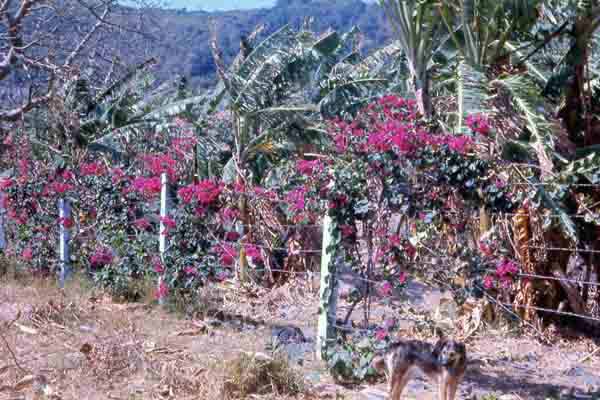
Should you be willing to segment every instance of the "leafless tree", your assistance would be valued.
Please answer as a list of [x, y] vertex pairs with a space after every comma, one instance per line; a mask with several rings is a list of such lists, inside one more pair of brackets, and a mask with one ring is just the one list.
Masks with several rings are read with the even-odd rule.
[[129, 66], [140, 62], [140, 58], [147, 56], [158, 27], [152, 22], [152, 11], [156, 5], [137, 3], [126, 6], [116, 0], [0, 0], [0, 122], [18, 122], [28, 111], [48, 102], [67, 81], [83, 77], [90, 82], [106, 86]]

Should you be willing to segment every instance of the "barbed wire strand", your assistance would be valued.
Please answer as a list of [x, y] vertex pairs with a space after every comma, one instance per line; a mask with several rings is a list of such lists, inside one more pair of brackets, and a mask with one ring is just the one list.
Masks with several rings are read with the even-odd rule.
[[578, 253], [583, 253], [596, 254], [600, 253], [600, 250], [588, 249], [569, 248], [557, 247], [551, 247], [537, 246], [525, 245], [521, 247], [526, 247], [532, 249], [538, 249], [550, 251], [566, 251]]
[[[242, 243], [224, 240], [209, 240], [214, 244], [227, 244], [239, 248], [243, 246], [253, 246], [272, 251], [283, 251], [290, 252], [294, 255], [303, 254], [322, 254], [322, 249], [302, 249], [290, 251], [290, 249], [282, 247], [271, 247], [267, 245], [249, 242]], [[600, 282], [587, 281], [569, 278], [563, 278], [547, 275], [532, 274], [520, 272], [516, 272], [516, 276], [545, 280], [550, 280], [600, 287]], [[448, 268], [454, 267], [449, 264], [422, 261], [424, 262], [410, 262], [402, 264], [418, 266], [427, 265]], [[531, 248], [550, 250], [565, 250], [583, 252], [592, 252], [596, 253], [600, 251], [595, 250], [559, 248], [535, 247], [532, 246]], [[387, 280], [374, 280], [358, 276], [353, 276], [354, 279], [376, 284], [384, 282]], [[136, 239], [139, 237], [133, 233], [126, 236], [130, 239]], [[92, 236], [88, 237], [74, 234], [74, 238], [93, 238]], [[486, 268], [487, 272], [497, 272], [493, 269]]]
[[525, 305], [517, 305], [505, 303], [499, 303], [509, 307], [514, 307], [521, 308], [530, 309], [538, 311], [550, 313], [558, 315], [568, 316], [595, 321], [596, 322], [600, 322], [600, 318], [597, 318], [592, 316], [574, 313], [572, 312], [562, 311], [541, 307]]
[[521, 323], [526, 325], [533, 329], [539, 336], [541, 338], [545, 338], [544, 334], [534, 325], [528, 321], [524, 320], [521, 316], [516, 313], [502, 303], [498, 301], [495, 297], [491, 296], [485, 289], [478, 285], [475, 285], [483, 294], [487, 299], [501, 307], [505, 311], [514, 317], [518, 319]]

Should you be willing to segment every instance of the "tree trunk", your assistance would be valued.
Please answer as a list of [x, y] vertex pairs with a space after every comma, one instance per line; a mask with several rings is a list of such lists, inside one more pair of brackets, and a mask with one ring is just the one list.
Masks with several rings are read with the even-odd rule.
[[[521, 207], [513, 218], [513, 227], [515, 234], [515, 242], [524, 273], [531, 274], [536, 274], [535, 263], [531, 254], [528, 243], [531, 239], [531, 234], [529, 214], [527, 209]], [[530, 322], [534, 322], [537, 313], [529, 307], [537, 305], [537, 291], [534, 285], [534, 281], [530, 279], [522, 279], [518, 281], [517, 292], [514, 302], [516, 310], [523, 319]]]
[[433, 111], [432, 100], [430, 94], [429, 81], [429, 77], [427, 72], [425, 72], [423, 77], [413, 77], [413, 86], [415, 93], [417, 104], [419, 111], [426, 119], [430, 119], [433, 115]]
[[585, 10], [582, 15], [578, 15], [571, 33], [572, 34], [571, 47], [566, 56], [565, 61], [568, 77], [567, 85], [565, 93], [565, 104], [559, 113], [569, 133], [570, 139], [579, 146], [588, 146], [591, 142], [591, 130], [588, 123], [589, 113], [585, 104], [586, 100], [584, 89], [586, 82], [586, 68], [589, 56], [589, 46], [592, 39], [593, 31], [590, 27], [593, 27], [594, 16], [590, 10]]

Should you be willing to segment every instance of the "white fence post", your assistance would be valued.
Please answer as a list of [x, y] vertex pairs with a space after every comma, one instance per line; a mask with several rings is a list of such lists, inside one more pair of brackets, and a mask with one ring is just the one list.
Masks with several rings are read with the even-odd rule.
[[0, 252], [4, 252], [6, 248], [6, 239], [4, 226], [5, 224], [5, 214], [6, 210], [4, 208], [4, 202], [5, 196], [4, 192], [0, 192]]
[[332, 238], [333, 234], [331, 217], [325, 216], [323, 222], [323, 233], [320, 286], [320, 297], [317, 339], [317, 359], [322, 360], [327, 359], [327, 351], [331, 343], [335, 341], [336, 335], [336, 315], [338, 291], [338, 286], [335, 266], [332, 260], [331, 254], [328, 250], [332, 242]]
[[[168, 216], [168, 200], [167, 196], [168, 188], [168, 178], [166, 173], [161, 173], [161, 187], [160, 210], [159, 237], [159, 247], [160, 259], [166, 271], [165, 258], [165, 254], [167, 247], [167, 239], [166, 230], [167, 228], [164, 222], [164, 218]], [[158, 283], [158, 290], [160, 291], [163, 280], [163, 276], [159, 276]], [[164, 298], [160, 295], [158, 299], [160, 305], [164, 304]]]
[[67, 279], [68, 279], [71, 273], [69, 248], [70, 232], [69, 227], [65, 226], [68, 222], [67, 222], [71, 217], [71, 211], [68, 199], [59, 199], [58, 205], [59, 211], [59, 219], [60, 223], [59, 230], [60, 237], [59, 238], [60, 271], [59, 280], [59, 286], [63, 289]]

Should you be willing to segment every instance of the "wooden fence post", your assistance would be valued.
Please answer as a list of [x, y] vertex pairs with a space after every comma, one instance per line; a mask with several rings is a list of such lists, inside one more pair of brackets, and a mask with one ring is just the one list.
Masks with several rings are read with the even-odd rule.
[[325, 216], [323, 223], [323, 236], [321, 266], [320, 289], [320, 297], [317, 342], [317, 359], [322, 360], [327, 360], [327, 352], [330, 345], [336, 338], [336, 315], [338, 288], [335, 263], [332, 260], [332, 254], [328, 249], [333, 241], [332, 222], [331, 217]]
[[[164, 222], [164, 218], [168, 216], [168, 200], [167, 196], [168, 192], [168, 179], [166, 173], [161, 173], [161, 186], [160, 209], [159, 236], [159, 250], [161, 262], [166, 271], [165, 258], [165, 254], [167, 247], [167, 239], [166, 230], [167, 228]], [[163, 277], [159, 276], [158, 280], [158, 284], [157, 288], [160, 294], [162, 282], [163, 284]], [[159, 295], [158, 300], [159, 304], [164, 305], [164, 298]]]
[[60, 288], [64, 288], [65, 283], [71, 274], [69, 246], [70, 234], [68, 223], [71, 217], [71, 208], [68, 199], [59, 199], [58, 205], [59, 211], [59, 219], [60, 223], [59, 230], [59, 245], [60, 267], [59, 284]]

